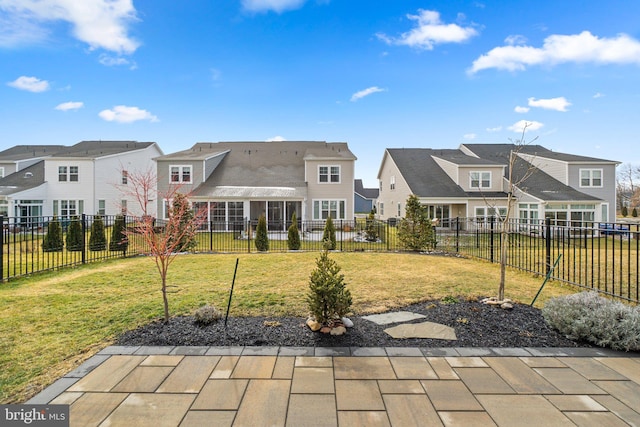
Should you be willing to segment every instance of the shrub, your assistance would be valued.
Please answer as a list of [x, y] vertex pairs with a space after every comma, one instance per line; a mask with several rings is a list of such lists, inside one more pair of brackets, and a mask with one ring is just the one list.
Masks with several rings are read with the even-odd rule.
[[323, 251], [320, 256], [316, 261], [316, 267], [311, 274], [309, 291], [307, 298], [311, 314], [315, 317], [316, 321], [324, 325], [328, 325], [335, 320], [339, 320], [349, 312], [352, 301], [351, 295], [344, 282], [344, 275], [340, 274], [341, 267], [333, 260], [329, 258], [328, 251]]
[[322, 238], [324, 249], [329, 250], [336, 250], [336, 242], [335, 227], [333, 223], [332, 218], [329, 216], [326, 220]]
[[602, 347], [609, 347], [615, 350], [635, 351], [640, 350], [640, 307], [631, 307], [616, 301], [612, 301], [602, 297], [592, 291], [552, 299], [548, 301], [542, 310], [542, 315], [548, 324], [571, 339], [587, 341]]
[[621, 214], [623, 217], [627, 217], [628, 215], [628, 210], [627, 206], [623, 206], [621, 210]]
[[377, 241], [378, 237], [378, 233], [377, 226], [375, 219], [375, 213], [373, 209], [372, 209], [368, 216], [366, 220], [365, 237], [367, 241], [373, 242]]
[[128, 245], [128, 239], [125, 233], [125, 221], [123, 215], [118, 215], [115, 219], [111, 234], [111, 239], [109, 243], [109, 251], [119, 251], [126, 252]]
[[634, 207], [632, 211], [632, 217], [636, 218], [637, 216], [638, 218], [638, 212], [636, 207]]
[[217, 309], [213, 306], [209, 305], [204, 305], [197, 310], [194, 315], [195, 322], [200, 325], [208, 325], [214, 323], [222, 318], [222, 313]]
[[287, 244], [289, 250], [299, 250], [301, 246], [300, 235], [297, 223], [297, 217], [295, 212], [294, 212], [291, 219], [292, 223], [288, 229], [288, 233]]
[[44, 252], [50, 252], [61, 251], [64, 245], [63, 241], [63, 237], [62, 230], [60, 223], [56, 216], [49, 223], [47, 228], [47, 232], [43, 240], [42, 247]]
[[67, 230], [66, 239], [66, 247], [68, 251], [83, 251], [83, 234], [81, 222], [77, 216], [71, 218], [69, 226]]
[[167, 247], [172, 247], [174, 252], [185, 252], [195, 248], [197, 243], [196, 238], [196, 229], [194, 219], [194, 213], [190, 206], [189, 200], [186, 195], [176, 192], [173, 198], [170, 216], [178, 218], [178, 221], [169, 221], [166, 227], [170, 228], [167, 232], [170, 237], [167, 243]]
[[101, 251], [106, 249], [106, 240], [104, 222], [102, 216], [98, 215], [94, 217], [93, 222], [91, 226], [91, 233], [89, 241], [89, 247], [91, 251]]
[[269, 241], [267, 231], [267, 225], [265, 216], [264, 214], [260, 216], [256, 229], [255, 245], [258, 251], [264, 252], [269, 250]]
[[401, 219], [400, 223], [398, 227], [397, 235], [400, 245], [405, 249], [418, 252], [427, 249], [433, 249], [436, 245], [435, 233], [426, 208], [420, 204], [419, 199], [414, 195], [410, 195], [406, 202], [405, 217]]

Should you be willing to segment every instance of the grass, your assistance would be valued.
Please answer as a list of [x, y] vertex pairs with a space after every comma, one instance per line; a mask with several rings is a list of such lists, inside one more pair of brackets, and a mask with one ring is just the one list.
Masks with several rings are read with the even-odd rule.
[[[158, 274], [152, 259], [138, 257], [122, 260], [116, 260], [14, 280], [0, 285], [0, 302], [3, 308], [0, 314], [0, 403], [23, 402], [110, 343], [123, 332], [162, 317], [162, 304]], [[310, 272], [314, 269], [318, 253], [265, 253], [234, 255], [186, 255], [177, 257], [169, 272], [168, 282], [172, 285], [169, 302], [172, 315], [190, 314], [207, 302], [225, 311], [236, 259], [239, 263], [230, 316], [307, 316], [306, 294]], [[470, 297], [496, 295], [500, 266], [481, 261], [448, 257], [379, 253], [332, 253], [331, 257], [341, 266], [347, 284], [353, 296], [353, 313], [358, 314], [380, 312], [411, 303], [454, 296]], [[544, 278], [509, 270], [506, 296], [524, 303], [530, 303]], [[542, 304], [550, 297], [572, 293], [576, 290], [556, 283], [549, 283], [536, 304]]]

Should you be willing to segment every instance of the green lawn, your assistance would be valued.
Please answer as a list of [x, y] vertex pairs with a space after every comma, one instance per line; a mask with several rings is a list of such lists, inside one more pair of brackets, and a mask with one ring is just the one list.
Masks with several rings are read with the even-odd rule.
[[[86, 265], [82, 267], [37, 275], [0, 284], [0, 403], [23, 402], [110, 343], [122, 332], [162, 317], [162, 302], [158, 275], [152, 258], [137, 257]], [[307, 316], [305, 299], [309, 276], [314, 267], [318, 252], [306, 253], [276, 253], [184, 255], [177, 257], [170, 270], [168, 281], [173, 287], [169, 302], [172, 315], [189, 314], [205, 303], [210, 303], [225, 311], [236, 259], [239, 263], [231, 312], [231, 316]], [[353, 297], [353, 314], [379, 312], [411, 303], [450, 296], [487, 296], [496, 294], [500, 266], [481, 261], [449, 257], [380, 253], [331, 253], [331, 257], [339, 263]], [[517, 301], [529, 303], [542, 283], [543, 278], [509, 270], [506, 295]], [[549, 297], [575, 292], [575, 289], [550, 282], [536, 304], [543, 304]]]

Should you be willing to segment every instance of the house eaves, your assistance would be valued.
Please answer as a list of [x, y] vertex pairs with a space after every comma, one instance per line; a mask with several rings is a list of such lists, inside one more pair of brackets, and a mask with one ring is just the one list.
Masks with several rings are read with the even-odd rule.
[[26, 168], [8, 175], [0, 179], [0, 196], [6, 196], [17, 193], [37, 187], [45, 183], [44, 176], [44, 161], [42, 160]]

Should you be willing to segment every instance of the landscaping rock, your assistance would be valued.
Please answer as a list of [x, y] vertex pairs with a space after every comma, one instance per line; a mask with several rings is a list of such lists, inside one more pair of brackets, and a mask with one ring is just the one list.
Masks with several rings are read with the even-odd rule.
[[321, 329], [322, 325], [314, 319], [310, 317], [310, 318], [307, 319], [306, 324], [313, 332], [317, 331]]
[[346, 328], [350, 328], [354, 326], [353, 322], [348, 318], [346, 317], [341, 318], [342, 322]]
[[415, 338], [424, 338], [450, 340], [457, 340], [455, 330], [451, 327], [436, 323], [430, 322], [422, 322], [424, 323], [405, 324], [399, 325], [391, 328], [385, 329], [385, 333], [396, 339]]
[[343, 326], [338, 326], [336, 327], [331, 329], [330, 335], [339, 336], [345, 334], [346, 332], [346, 328]]
[[409, 321], [427, 317], [424, 315], [406, 311], [400, 311], [398, 312], [393, 312], [373, 315], [363, 316], [362, 318], [370, 321], [376, 324], [380, 325], [384, 325], [393, 323], [397, 323]]

